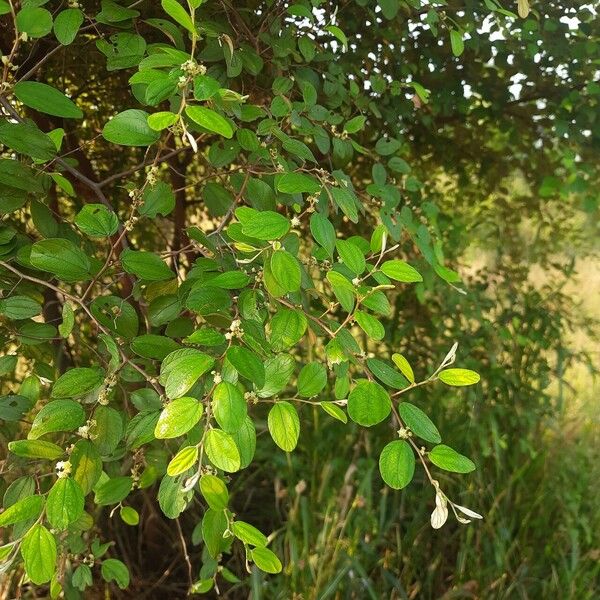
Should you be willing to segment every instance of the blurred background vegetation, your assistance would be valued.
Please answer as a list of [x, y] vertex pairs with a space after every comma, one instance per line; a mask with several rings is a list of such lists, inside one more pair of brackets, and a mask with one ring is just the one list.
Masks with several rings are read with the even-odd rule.
[[[430, 386], [414, 390], [409, 399], [428, 412], [450, 445], [475, 460], [479, 469], [469, 476], [446, 478], [442, 486], [451, 498], [484, 514], [484, 520], [465, 527], [453, 521], [436, 532], [428, 524], [435, 497], [424, 480], [399, 493], [385, 487], [377, 472], [377, 458], [390, 433], [384, 424], [367, 431], [343, 425], [305, 406], [300, 446], [291, 456], [274, 450], [271, 442], [259, 443], [253, 466], [232, 478], [233, 504], [239, 517], [275, 534], [273, 547], [284, 559], [284, 574], [268, 578], [256, 571], [246, 580], [221, 589], [224, 598], [327, 600], [358, 599], [501, 598], [590, 600], [600, 598], [600, 417], [597, 382], [600, 279], [598, 268], [598, 83], [599, 20], [588, 3], [541, 1], [527, 19], [494, 20], [484, 2], [450, 2], [444, 10], [472, 31], [460, 61], [438, 43], [416, 2], [399, 3], [393, 19], [375, 19], [375, 2], [337, 2], [343, 32], [357, 43], [335, 60], [322, 48], [315, 67], [337, 85], [346, 85], [349, 75], [368, 80], [378, 102], [363, 136], [375, 138], [384, 132], [400, 140], [398, 178], [403, 180], [403, 199], [443, 249], [446, 264], [460, 273], [465, 293], [436, 278], [394, 297], [394, 315], [386, 323], [386, 339], [369, 351], [386, 357], [400, 351], [411, 361], [418, 376], [432, 372], [455, 341], [459, 343], [459, 365], [479, 371], [482, 384], [459, 392]], [[79, 130], [66, 131], [65, 147], [86, 175], [97, 181], [140, 162], [140, 151], [97, 147], [96, 138], [107, 117], [131, 104], [127, 71], [105, 72], [105, 61], [91, 36], [48, 58], [45, 79], [60, 81], [89, 115]], [[155, 488], [135, 495], [142, 525], [133, 529], [104, 514], [104, 532], [116, 542], [115, 553], [130, 566], [133, 587], [124, 598], [181, 598], [188, 584], [178, 529], [154, 505]], [[208, 162], [181, 154], [164, 166], [177, 193], [177, 210], [155, 231], [141, 227], [134, 233], [147, 249], [172, 239], [176, 250], [185, 244], [179, 233], [184, 226], [212, 219], [204, 201], [208, 190], [197, 183], [212, 169]], [[258, 78], [244, 74], [234, 81], [257, 102], [270, 94], [273, 72], [282, 58], [269, 55], [275, 28], [264, 28], [265, 70]], [[353, 151], [334, 160], [356, 180], [370, 181], [370, 161]], [[239, 13], [253, 32], [261, 19], [275, 18], [274, 2], [259, 17], [252, 12], [260, 3], [249, 2]], [[430, 94], [426, 104], [418, 94], [395, 93], [392, 83], [414, 77]], [[185, 538], [191, 538], [203, 511], [196, 503], [179, 518]], [[69, 219], [78, 207], [58, 194], [47, 202], [53, 214]], [[116, 181], [104, 189], [117, 211], [128, 204], [127, 192]], [[49, 50], [40, 42], [20, 68], [25, 72]], [[215, 9], [211, 17], [233, 37], [241, 34]], [[236, 574], [245, 570], [242, 553], [231, 556], [228, 566]], [[339, 223], [343, 235], [361, 234], [360, 225]], [[192, 546], [192, 561], [196, 568], [210, 559]], [[367, 93], [354, 100], [361, 110], [370, 110]], [[417, 244], [408, 244], [407, 255], [418, 261]], [[90, 190], [77, 186], [78, 198], [85, 202]], [[47, 318], [52, 320], [53, 298], [47, 297]], [[59, 125], [49, 117], [44, 129]]]

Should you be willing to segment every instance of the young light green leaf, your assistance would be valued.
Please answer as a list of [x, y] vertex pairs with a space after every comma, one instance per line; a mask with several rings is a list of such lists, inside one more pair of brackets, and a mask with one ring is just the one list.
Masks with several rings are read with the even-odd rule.
[[214, 510], [222, 510], [228, 507], [229, 497], [227, 488], [224, 482], [220, 478], [213, 475], [208, 474], [201, 476], [199, 484], [200, 490], [210, 508]]
[[212, 464], [217, 468], [227, 472], [234, 472], [240, 469], [241, 461], [239, 451], [232, 436], [224, 431], [219, 429], [211, 429], [206, 432], [204, 444], [205, 450], [208, 457]]
[[51, 442], [39, 440], [17, 440], [9, 442], [8, 447], [9, 451], [18, 456], [28, 458], [36, 458], [54, 460], [63, 455], [64, 451], [61, 447]]
[[288, 219], [282, 215], [273, 211], [258, 211], [248, 219], [244, 219], [242, 230], [243, 234], [258, 239], [268, 241], [276, 240], [286, 235], [290, 228], [290, 223]]
[[55, 572], [56, 568], [57, 551], [56, 542], [53, 535], [41, 524], [35, 524], [27, 533], [22, 541], [20, 550], [23, 558], [27, 575], [34, 584], [39, 585], [46, 583], [51, 579]]
[[253, 549], [252, 549], [250, 554], [253, 561], [259, 569], [267, 573], [274, 574], [280, 573], [282, 569], [282, 565], [278, 557], [270, 549], [263, 547], [258, 547]]
[[168, 403], [162, 411], [155, 427], [154, 434], [157, 439], [166, 439], [178, 437], [184, 434], [197, 424], [201, 417], [203, 412], [203, 404], [194, 398], [188, 397], [182, 397]]
[[452, 368], [450, 369], [446, 369], [440, 372], [438, 376], [441, 382], [451, 386], [466, 386], [475, 384], [479, 382], [480, 378], [479, 374], [472, 370], [456, 368]]
[[54, 484], [48, 495], [46, 505], [46, 516], [50, 524], [54, 529], [63, 530], [67, 528], [79, 518], [83, 514], [84, 508], [84, 497], [82, 489], [76, 481], [70, 477], [64, 477], [58, 479]]
[[234, 535], [244, 543], [250, 545], [258, 547], [263, 547], [267, 545], [268, 541], [267, 537], [262, 532], [252, 525], [240, 520], [234, 522], [232, 527]]
[[391, 279], [406, 283], [423, 282], [423, 279], [420, 273], [413, 267], [407, 263], [401, 260], [392, 260], [384, 262], [381, 266], [381, 271]]
[[190, 16], [184, 8], [175, 0], [161, 0], [161, 5], [163, 9], [171, 18], [190, 32], [195, 35], [196, 31], [194, 24]]
[[281, 449], [287, 452], [292, 451], [296, 446], [298, 441], [300, 430], [300, 421], [295, 407], [290, 403], [286, 401], [280, 401], [275, 403], [269, 412], [268, 419], [268, 428], [272, 438]]
[[413, 370], [407, 359], [403, 355], [395, 352], [392, 356], [392, 360], [396, 366], [404, 376], [411, 384], [415, 384], [415, 378]]
[[187, 446], [183, 448], [172, 458], [167, 467], [167, 474], [172, 477], [179, 475], [194, 466], [198, 458], [198, 446]]
[[247, 412], [247, 404], [242, 394], [237, 387], [230, 383], [224, 381], [218, 384], [213, 391], [212, 402], [212, 407], [215, 419], [221, 428], [228, 433], [233, 433], [238, 430], [244, 424]]
[[22, 521], [26, 521], [37, 518], [41, 512], [44, 505], [44, 496], [32, 495], [20, 499], [0, 513], [0, 527], [6, 527]]
[[428, 454], [429, 458], [433, 464], [445, 470], [458, 473], [468, 473], [473, 471], [476, 467], [474, 463], [468, 458], [446, 445], [441, 444], [434, 447]]
[[347, 423], [348, 419], [346, 414], [339, 406], [332, 402], [326, 401], [322, 401], [320, 404], [321, 408], [327, 413], [334, 418], [342, 422], [343, 423]]

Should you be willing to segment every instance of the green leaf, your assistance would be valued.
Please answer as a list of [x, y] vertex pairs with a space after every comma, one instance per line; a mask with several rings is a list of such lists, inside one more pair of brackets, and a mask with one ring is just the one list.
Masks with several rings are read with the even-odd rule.
[[268, 417], [268, 429], [275, 443], [283, 450], [287, 452], [293, 451], [298, 442], [300, 430], [300, 421], [296, 409], [291, 403], [284, 401], [280, 401], [275, 403], [269, 412]]
[[62, 308], [62, 322], [58, 326], [58, 331], [61, 337], [66, 338], [69, 336], [73, 329], [75, 322], [75, 314], [73, 309], [71, 305], [68, 301], [65, 301]]
[[186, 115], [193, 121], [208, 131], [216, 133], [228, 139], [233, 138], [233, 129], [229, 122], [220, 114], [210, 109], [203, 106], [186, 106]]
[[155, 185], [146, 187], [142, 196], [144, 203], [139, 210], [140, 214], [153, 219], [159, 214], [165, 216], [172, 212], [175, 206], [175, 197], [172, 188], [167, 184], [163, 182], [159, 182]]
[[346, 266], [357, 275], [361, 275], [364, 271], [366, 267], [366, 261], [363, 253], [357, 245], [347, 240], [336, 240], [336, 248], [341, 259]]
[[130, 526], [135, 526], [139, 524], [139, 512], [132, 507], [126, 506], [122, 506], [120, 509], [120, 516], [124, 523]]
[[479, 382], [480, 378], [479, 374], [472, 370], [456, 368], [449, 369], [446, 369], [440, 372], [438, 376], [441, 382], [451, 386], [466, 386], [475, 384]]
[[299, 375], [297, 385], [298, 391], [298, 395], [305, 398], [310, 398], [316, 396], [323, 390], [327, 383], [327, 372], [325, 366], [318, 362], [312, 362], [303, 367]]
[[44, 505], [44, 496], [32, 495], [20, 499], [0, 513], [0, 527], [6, 527], [22, 521], [28, 521], [32, 519], [37, 519], [41, 512]]
[[108, 406], [97, 406], [94, 416], [95, 423], [90, 430], [94, 444], [98, 449], [101, 455], [108, 456], [114, 452], [123, 436], [124, 431], [123, 414], [120, 412]]
[[34, 421], [27, 437], [29, 440], [34, 440], [48, 433], [63, 431], [71, 431], [83, 425], [86, 419], [84, 409], [79, 403], [72, 400], [55, 400], [42, 407], [35, 417]]
[[276, 352], [289, 349], [298, 343], [306, 331], [307, 327], [307, 320], [302, 312], [292, 309], [279, 309], [273, 316], [270, 323], [271, 327], [270, 342], [272, 348]]
[[221, 428], [228, 433], [233, 433], [239, 429], [244, 424], [247, 412], [247, 404], [242, 394], [237, 387], [230, 383], [226, 382], [221, 382], [215, 387], [212, 397], [212, 408], [215, 419]]
[[84, 16], [81, 10], [77, 8], [72, 8], [63, 10], [56, 16], [53, 27], [55, 36], [61, 45], [70, 45], [74, 40], [84, 19]]
[[263, 547], [258, 547], [251, 550], [250, 554], [253, 561], [260, 570], [272, 574], [280, 573], [282, 569], [282, 565], [277, 555], [267, 548]]
[[50, 524], [54, 529], [63, 530], [67, 528], [78, 519], [84, 513], [84, 497], [82, 489], [76, 481], [70, 477], [60, 478], [55, 482], [48, 495], [46, 505], [46, 516]]
[[147, 121], [148, 115], [145, 111], [137, 109], [128, 109], [118, 114], [106, 123], [102, 131], [102, 135], [107, 141], [124, 146], [149, 146], [156, 142], [160, 137], [160, 133], [150, 128]]
[[342, 211], [352, 222], [357, 223], [358, 221], [358, 212], [354, 195], [346, 187], [334, 187], [330, 188], [330, 192], [336, 204]]
[[0, 357], [0, 376], [8, 374], [14, 372], [17, 366], [18, 360], [18, 355], [10, 354]]
[[336, 242], [336, 235], [334, 227], [330, 221], [324, 216], [316, 212], [312, 214], [310, 221], [310, 229], [313, 237], [327, 252], [330, 257], [332, 257]]
[[198, 446], [188, 446], [181, 449], [173, 458], [169, 463], [167, 467], [167, 474], [172, 477], [174, 477], [185, 472], [193, 466], [194, 466], [198, 458]]
[[262, 362], [252, 351], [240, 346], [231, 346], [227, 351], [226, 355], [227, 359], [233, 366], [239, 374], [254, 383], [257, 388], [263, 388], [265, 381], [265, 370]]
[[195, 384], [198, 379], [212, 367], [214, 363], [214, 358], [195, 349], [184, 348], [170, 353], [162, 362], [159, 380], [161, 384], [165, 386], [165, 391], [169, 399], [176, 398], [184, 395]]
[[164, 261], [160, 257], [153, 253], [145, 251], [135, 251], [127, 249], [122, 252], [120, 257], [122, 266], [125, 271], [145, 280], [152, 281], [161, 281], [174, 278], [175, 275]]
[[46, 36], [52, 29], [53, 23], [51, 13], [47, 10], [39, 7], [27, 6], [19, 11], [16, 16], [16, 23], [18, 31], [22, 33], [26, 33], [30, 38], [40, 38]]
[[379, 320], [368, 313], [358, 310], [354, 311], [354, 318], [363, 331], [372, 339], [377, 341], [382, 340], [385, 336], [385, 329]]
[[162, 480], [159, 489], [158, 498], [160, 507], [162, 511], [168, 518], [173, 519], [177, 518], [186, 508], [191, 497], [191, 492], [186, 492], [182, 490], [182, 479], [183, 475], [175, 478], [165, 475]]
[[360, 115], [353, 118], [346, 122], [344, 126], [344, 131], [351, 134], [359, 131], [363, 129], [366, 121], [366, 116]]
[[38, 160], [47, 161], [53, 159], [56, 154], [56, 147], [52, 140], [36, 126], [29, 123], [13, 123], [8, 121], [0, 122], [0, 142], [16, 152], [24, 154]]
[[468, 473], [473, 471], [476, 467], [474, 463], [468, 458], [446, 445], [441, 444], [434, 447], [428, 454], [429, 458], [433, 464], [444, 470], [459, 473]]
[[408, 442], [404, 440], [396, 440], [386, 445], [382, 451], [379, 460], [379, 468], [382, 478], [387, 485], [394, 489], [401, 489], [407, 486], [413, 478], [415, 466], [415, 456], [413, 451]]
[[297, 291], [301, 288], [301, 269], [297, 258], [285, 250], [278, 250], [273, 252], [270, 261], [270, 271], [276, 282], [284, 294]]
[[348, 414], [353, 421], [361, 425], [368, 427], [376, 424], [386, 419], [391, 410], [391, 403], [389, 395], [383, 387], [376, 382], [365, 380], [359, 380], [354, 388], [351, 392], [348, 398]]
[[399, 373], [387, 362], [376, 358], [367, 358], [367, 365], [375, 377], [386, 385], [395, 389], [401, 390], [407, 388], [407, 383], [404, 377]]
[[239, 520], [234, 522], [232, 528], [234, 535], [244, 543], [250, 545], [258, 547], [263, 547], [267, 545], [268, 541], [267, 537], [254, 526], [244, 521]]
[[73, 101], [68, 98], [60, 91], [46, 84], [32, 81], [22, 81], [15, 84], [14, 89], [15, 96], [25, 105], [38, 111], [47, 114], [60, 117], [79, 119], [83, 117], [83, 112], [77, 107]]
[[464, 50], [464, 42], [462, 33], [456, 29], [452, 29], [450, 32], [450, 37], [452, 53], [457, 57], [461, 56]]
[[328, 271], [326, 278], [331, 285], [335, 296], [345, 311], [350, 312], [353, 310], [355, 301], [355, 289], [352, 283], [345, 277], [342, 274], [335, 271]]
[[243, 221], [242, 231], [244, 235], [254, 238], [267, 241], [276, 240], [286, 235], [290, 228], [290, 223], [288, 219], [281, 214], [271, 211], [258, 211], [249, 218]]
[[111, 558], [105, 560], [102, 562], [101, 571], [103, 579], [108, 582], [114, 581], [120, 589], [125, 589], [129, 586], [130, 578], [128, 567], [120, 560]]
[[[116, 296], [99, 296], [91, 302], [90, 309], [95, 319], [97, 320], [105, 327], [118, 335], [128, 339], [136, 336], [139, 328], [139, 322], [136, 310], [125, 300]], [[105, 337], [102, 338], [107, 347], [112, 346], [112, 353], [115, 353], [118, 359], [118, 349], [113, 339]], [[112, 339], [112, 344], [108, 340]]]
[[202, 520], [202, 537], [206, 545], [207, 550], [211, 557], [216, 558], [219, 554], [224, 544], [224, 534], [228, 527], [228, 521], [225, 512], [221, 510], [217, 511], [210, 508], [205, 513]]
[[40, 270], [52, 273], [60, 279], [69, 282], [73, 282], [86, 280], [91, 277], [90, 270], [90, 261], [84, 252], [83, 252], [69, 240], [61, 238], [51, 238], [36, 242], [32, 245], [30, 257], [30, 261], [33, 266]]
[[255, 453], [256, 445], [256, 430], [253, 422], [251, 418], [247, 415], [244, 425], [237, 431], [231, 435], [235, 442], [240, 454], [240, 458], [241, 462], [240, 467], [242, 469], [247, 467], [251, 463]]
[[327, 413], [334, 418], [342, 422], [343, 423], [347, 423], [348, 419], [346, 414], [339, 406], [332, 402], [324, 401], [320, 403], [321, 408]]
[[184, 8], [175, 0], [161, 0], [161, 5], [164, 11], [175, 21], [186, 29], [192, 34], [196, 34], [196, 29], [190, 16]]
[[220, 85], [218, 81], [207, 75], [199, 75], [194, 78], [194, 99], [201, 101], [207, 100], [214, 96], [220, 90]]
[[39, 440], [17, 440], [9, 442], [8, 447], [9, 451], [18, 456], [28, 458], [36, 458], [54, 460], [63, 455], [65, 451], [59, 446], [50, 442]]
[[441, 441], [441, 437], [437, 428], [427, 415], [423, 411], [413, 404], [406, 402], [401, 402], [398, 407], [399, 413], [406, 426], [416, 435], [421, 438], [432, 443], [439, 444]]
[[132, 489], [133, 485], [133, 481], [131, 477], [127, 476], [118, 476], [106, 481], [95, 488], [95, 495], [94, 499], [96, 504], [101, 506], [108, 505], [117, 504], [123, 501], [128, 495]]
[[218, 429], [211, 429], [206, 432], [204, 443], [205, 450], [208, 457], [212, 464], [217, 468], [227, 472], [234, 472], [240, 469], [241, 461], [240, 454], [233, 437], [225, 431]]
[[91, 492], [101, 476], [102, 470], [102, 460], [97, 449], [91, 441], [83, 439], [77, 442], [70, 454], [71, 470], [71, 476], [79, 484], [85, 496]]
[[100, 238], [109, 237], [118, 231], [119, 221], [117, 215], [102, 204], [86, 204], [77, 215], [74, 220], [75, 223], [82, 232], [93, 238]]
[[413, 370], [407, 359], [402, 355], [398, 353], [394, 353], [392, 356], [392, 360], [396, 366], [404, 376], [411, 384], [415, 384], [415, 378]]
[[179, 121], [179, 117], [177, 114], [167, 111], [161, 111], [156, 113], [149, 115], [147, 121], [150, 128], [156, 131], [161, 131], [173, 125]]
[[406, 283], [423, 282], [423, 278], [419, 272], [407, 263], [401, 260], [391, 260], [383, 263], [380, 268], [383, 273], [391, 279]]
[[229, 497], [227, 488], [224, 482], [219, 478], [213, 475], [208, 474], [201, 476], [199, 484], [200, 490], [210, 508], [214, 510], [222, 510], [228, 507]]
[[316, 194], [320, 192], [321, 188], [320, 182], [311, 176], [293, 172], [294, 173], [284, 173], [277, 181], [277, 191], [290, 194], [301, 193]]
[[42, 311], [42, 307], [38, 302], [27, 296], [15, 295], [0, 300], [0, 315], [1, 315], [9, 319], [18, 320], [27, 319], [39, 315]]
[[155, 427], [154, 434], [157, 439], [165, 439], [178, 437], [186, 433], [199, 422], [203, 412], [203, 404], [196, 399], [189, 397], [182, 397], [168, 403], [162, 411]]
[[79, 368], [73, 368], [67, 371], [57, 379], [52, 388], [51, 394], [51, 398], [79, 398], [88, 394], [103, 383], [105, 374], [103, 369], [96, 367], [81, 367]]
[[20, 550], [23, 558], [27, 575], [34, 584], [39, 585], [46, 583], [53, 577], [56, 569], [57, 550], [55, 538], [45, 527], [40, 524], [35, 524], [27, 533], [22, 541]]

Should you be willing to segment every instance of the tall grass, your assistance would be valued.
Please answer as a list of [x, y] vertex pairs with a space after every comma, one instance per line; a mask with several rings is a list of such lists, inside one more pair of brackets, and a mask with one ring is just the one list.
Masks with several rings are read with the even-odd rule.
[[[256, 489], [251, 503], [235, 497], [243, 513], [260, 498], [275, 510], [260, 509], [251, 517], [276, 532], [274, 545], [285, 558], [286, 570], [280, 578], [265, 578], [255, 570], [249, 580], [252, 600], [291, 599], [311, 600], [381, 598], [424, 599], [444, 598], [595, 600], [600, 597], [600, 417], [597, 391], [587, 362], [594, 351], [593, 339], [578, 318], [568, 318], [578, 308], [571, 292], [547, 294], [543, 281], [534, 286], [524, 284], [515, 303], [514, 291], [505, 290], [483, 309], [488, 316], [471, 329], [462, 322], [449, 327], [448, 339], [460, 339], [466, 349], [464, 355], [474, 354], [484, 382], [479, 392], [450, 392], [438, 389], [416, 390], [410, 399], [432, 413], [445, 441], [476, 460], [479, 470], [469, 476], [440, 475], [440, 483], [451, 499], [485, 514], [485, 521], [466, 525], [449, 521], [443, 529], [434, 532], [428, 523], [434, 500], [432, 488], [422, 478], [400, 493], [384, 487], [377, 472], [377, 454], [394, 433], [382, 425], [364, 434], [315, 413], [311, 431], [303, 431], [301, 449], [291, 457], [265, 453], [258, 461], [261, 467], [250, 476]], [[244, 598], [245, 589], [235, 585], [227, 595]], [[250, 481], [239, 479], [235, 487], [246, 490]], [[279, 474], [271, 488], [271, 473]]]

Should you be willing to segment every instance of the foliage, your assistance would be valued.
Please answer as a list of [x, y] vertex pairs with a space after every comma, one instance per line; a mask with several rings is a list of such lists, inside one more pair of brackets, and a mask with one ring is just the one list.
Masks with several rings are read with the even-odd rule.
[[[577, 32], [561, 19], [566, 6], [553, 1], [531, 12], [527, 0], [519, 1], [517, 15], [495, 3], [354, 2], [240, 3], [164, 0], [159, 4], [102, 2], [100, 6], [0, 0], [0, 11], [9, 24], [4, 33], [0, 177], [0, 314], [5, 351], [0, 366], [7, 385], [0, 400], [0, 420], [9, 453], [1, 524], [9, 533], [1, 552], [5, 571], [23, 571], [33, 585], [49, 585], [50, 596], [84, 597], [101, 580], [126, 591], [132, 579], [115, 519], [130, 527], [145, 527], [141, 496], [177, 526], [186, 582], [177, 591], [181, 596], [243, 585], [245, 566], [255, 596], [260, 572], [277, 575], [294, 593], [343, 585], [334, 573], [292, 573], [297, 505], [283, 525], [258, 514], [255, 522], [238, 509], [237, 498], [254, 490], [253, 478], [273, 463], [278, 470], [312, 467], [293, 490], [299, 504], [307, 481], [329, 463], [358, 470], [370, 489], [374, 477], [411, 499], [401, 514], [420, 514], [426, 505], [433, 528], [443, 526], [450, 511], [461, 524], [482, 516], [463, 505], [458, 479], [507, 444], [498, 427], [520, 429], [506, 405], [518, 391], [522, 409], [538, 418], [538, 382], [548, 378], [546, 352], [569, 326], [562, 319], [566, 298], [550, 309], [526, 284], [526, 274], [509, 263], [525, 248], [507, 235], [501, 259], [506, 296], [490, 300], [487, 281], [462, 280], [456, 267], [470, 241], [511, 232], [527, 218], [539, 229], [529, 251], [544, 265], [557, 249], [557, 231], [568, 244], [580, 230], [572, 225], [577, 209], [596, 210], [597, 84], [594, 80], [597, 28], [591, 8], [579, 7]], [[477, 419], [492, 430], [476, 445], [464, 423], [438, 402], [440, 393], [473, 400], [480, 378], [483, 372], [483, 395], [494, 408]], [[523, 315], [510, 305], [511, 291], [525, 299]], [[560, 209], [567, 218], [547, 221], [538, 214]], [[188, 542], [202, 546], [201, 563], [188, 552]], [[340, 548], [335, 544], [326, 568], [336, 568]], [[503, 189], [518, 174], [523, 192]], [[492, 476], [487, 468], [476, 480], [482, 490]], [[430, 485], [428, 493], [408, 487], [412, 480]], [[312, 513], [317, 516], [319, 496], [312, 496]], [[522, 199], [522, 211], [505, 197]], [[500, 366], [511, 360], [510, 377]], [[376, 543], [390, 547], [383, 533]]]

